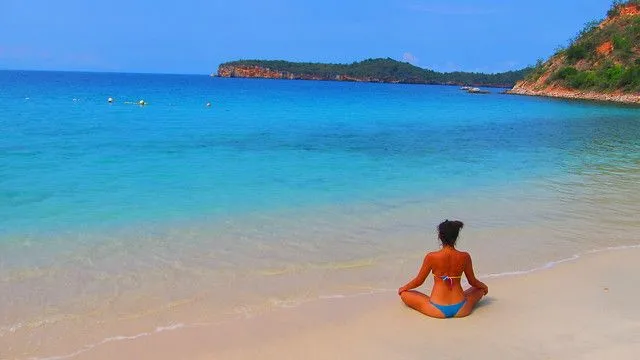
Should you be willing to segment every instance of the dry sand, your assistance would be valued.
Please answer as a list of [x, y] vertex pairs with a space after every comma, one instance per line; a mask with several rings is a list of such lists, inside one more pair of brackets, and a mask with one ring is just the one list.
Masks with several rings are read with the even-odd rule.
[[428, 318], [404, 306], [394, 292], [321, 300], [251, 318], [215, 325], [188, 327], [173, 331], [165, 331], [135, 339], [109, 342], [72, 357], [76, 359], [267, 359], [461, 359], [465, 358], [488, 359], [640, 359], [640, 288], [636, 279], [640, 271], [640, 249], [636, 247], [584, 255], [576, 260], [559, 264], [552, 268], [521, 275], [485, 279], [491, 291], [473, 314], [467, 318], [441, 320]]

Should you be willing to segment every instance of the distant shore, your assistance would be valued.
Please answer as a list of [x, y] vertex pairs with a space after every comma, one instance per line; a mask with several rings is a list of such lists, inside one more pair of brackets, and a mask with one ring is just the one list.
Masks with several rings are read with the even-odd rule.
[[408, 63], [401, 62], [389, 58], [385, 59], [369, 59], [349, 64], [310, 63], [292, 62], [280, 60], [241, 60], [224, 63], [219, 65], [216, 75], [220, 77], [279, 79], [298, 80], [312, 80], [407, 84], [468, 86], [481, 87], [510, 88], [519, 80], [523, 79], [530, 69], [526, 68], [520, 70], [491, 74], [464, 72], [457, 72], [443, 73], [417, 67]]
[[285, 80], [312, 81], [341, 82], [352, 82], [371, 83], [392, 84], [415, 85], [425, 85], [444, 86], [486, 88], [499, 89], [507, 89], [500, 93], [505, 93], [511, 89], [512, 85], [500, 84], [487, 84], [465, 83], [456, 83], [458, 82], [450, 83], [442, 82], [422, 83], [415, 82], [393, 81], [388, 81], [373, 79], [374, 80], [366, 79], [328, 79], [316, 78], [294, 77], [290, 78], [286, 77], [271, 77], [249, 76], [222, 76], [215, 74], [211, 74], [210, 77], [219, 78], [253, 79]]
[[564, 89], [560, 88], [548, 88], [540, 90], [534, 90], [524, 87], [516, 85], [514, 88], [505, 92], [506, 94], [531, 96], [548, 97], [565, 99], [584, 100], [611, 102], [626, 104], [640, 105], [640, 94], [608, 93], [602, 93]]

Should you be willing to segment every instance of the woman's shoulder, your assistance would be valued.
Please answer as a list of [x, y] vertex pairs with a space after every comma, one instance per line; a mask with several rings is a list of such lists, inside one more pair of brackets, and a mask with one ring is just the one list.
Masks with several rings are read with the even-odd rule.
[[456, 249], [456, 252], [459, 256], [470, 257], [470, 254], [468, 252]]
[[427, 252], [425, 256], [426, 258], [430, 258], [437, 257], [440, 253], [439, 249], [438, 251], [433, 251]]
[[465, 261], [467, 261], [471, 260], [471, 256], [468, 252], [462, 251], [458, 251], [459, 255], [459, 257]]

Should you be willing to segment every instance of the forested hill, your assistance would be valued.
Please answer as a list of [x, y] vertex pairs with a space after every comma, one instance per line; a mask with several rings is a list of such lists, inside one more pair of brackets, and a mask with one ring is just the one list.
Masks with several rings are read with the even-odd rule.
[[519, 82], [510, 92], [518, 94], [587, 99], [640, 103], [640, 0], [615, 1], [605, 19], [587, 23], [585, 27], [567, 47], [561, 49], [546, 62], [540, 62], [524, 81]]
[[243, 60], [224, 63], [219, 66], [217, 75], [221, 77], [240, 77], [286, 79], [350, 81], [419, 84], [434, 84], [511, 87], [519, 80], [524, 78], [530, 68], [514, 71], [492, 74], [461, 72], [443, 73], [425, 69], [406, 63], [387, 58], [388, 59], [370, 59], [350, 64], [305, 63], [274, 60]]

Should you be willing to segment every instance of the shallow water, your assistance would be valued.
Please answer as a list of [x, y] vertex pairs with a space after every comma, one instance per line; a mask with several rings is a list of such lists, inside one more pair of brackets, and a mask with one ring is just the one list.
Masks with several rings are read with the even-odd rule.
[[[425, 250], [436, 249], [435, 226], [446, 217], [466, 222], [459, 245], [473, 253], [476, 272], [483, 275], [528, 270], [587, 251], [637, 244], [640, 167], [640, 120], [638, 108], [501, 95], [470, 95], [455, 87], [209, 78], [201, 76], [24, 72], [0, 72], [0, 287], [0, 345], [18, 359], [68, 354], [117, 335], [130, 335], [172, 325], [233, 319], [317, 299], [396, 289], [415, 274]], [[87, 328], [83, 336], [64, 339], [65, 330]], [[133, 105], [142, 98], [148, 106]]]

